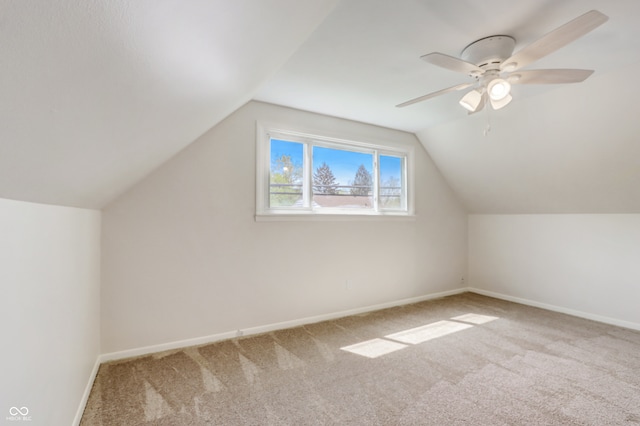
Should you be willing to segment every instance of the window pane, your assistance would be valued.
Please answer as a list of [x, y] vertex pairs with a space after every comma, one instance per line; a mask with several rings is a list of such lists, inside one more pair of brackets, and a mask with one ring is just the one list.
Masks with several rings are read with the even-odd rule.
[[403, 187], [403, 158], [393, 156], [379, 155], [380, 169], [379, 171], [380, 175], [380, 208], [389, 209], [403, 209], [405, 205], [403, 197], [404, 192]]
[[271, 139], [270, 148], [270, 184], [269, 203], [270, 207], [302, 207], [302, 195], [303, 159], [303, 144], [301, 143]]
[[313, 151], [313, 207], [373, 209], [373, 156], [374, 154], [314, 146]]

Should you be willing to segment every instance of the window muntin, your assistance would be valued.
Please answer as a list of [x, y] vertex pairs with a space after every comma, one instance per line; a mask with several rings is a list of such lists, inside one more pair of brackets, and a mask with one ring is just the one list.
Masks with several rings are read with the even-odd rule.
[[266, 128], [258, 124], [256, 217], [265, 216], [335, 215], [374, 215], [413, 216], [412, 201], [410, 197], [412, 182], [410, 171], [412, 148], [407, 148], [348, 141]]

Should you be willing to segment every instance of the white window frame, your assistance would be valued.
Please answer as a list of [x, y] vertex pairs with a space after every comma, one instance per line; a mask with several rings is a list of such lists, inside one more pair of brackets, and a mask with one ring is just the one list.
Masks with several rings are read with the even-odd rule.
[[[390, 143], [376, 143], [355, 141], [293, 130], [280, 126], [257, 122], [256, 155], [256, 220], [340, 220], [387, 219], [414, 219], [414, 148], [410, 146], [397, 146]], [[373, 193], [374, 205], [372, 209], [328, 208], [314, 209], [311, 202], [312, 174], [312, 146], [340, 149], [373, 154], [374, 161], [373, 174]], [[280, 139], [303, 144], [303, 201], [304, 207], [271, 208], [269, 204], [270, 194], [270, 144], [271, 138]], [[403, 172], [402, 181], [404, 206], [400, 209], [383, 209], [379, 207], [379, 155], [399, 157], [403, 159]]]

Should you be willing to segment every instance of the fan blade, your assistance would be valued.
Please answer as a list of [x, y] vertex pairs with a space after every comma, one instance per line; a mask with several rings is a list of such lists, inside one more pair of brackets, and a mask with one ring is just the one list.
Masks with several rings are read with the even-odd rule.
[[538, 70], [517, 71], [508, 76], [508, 81], [512, 84], [561, 84], [582, 82], [594, 72], [593, 70], [573, 69], [542, 69]]
[[425, 61], [437, 66], [457, 72], [475, 76], [483, 74], [484, 70], [476, 65], [448, 55], [436, 52], [428, 54], [421, 57]]
[[555, 51], [586, 34], [599, 26], [608, 20], [607, 16], [598, 11], [592, 10], [552, 31], [524, 48], [501, 63], [501, 70], [506, 71], [514, 71], [527, 65]]
[[464, 83], [444, 89], [422, 96], [413, 99], [400, 104], [396, 105], [396, 107], [400, 108], [420, 102], [440, 95], [455, 91], [462, 90], [471, 86], [476, 83]]

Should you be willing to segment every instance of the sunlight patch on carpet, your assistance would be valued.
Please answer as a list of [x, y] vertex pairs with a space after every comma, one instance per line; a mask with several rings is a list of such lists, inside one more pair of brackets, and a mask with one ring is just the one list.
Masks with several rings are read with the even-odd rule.
[[409, 344], [418, 344], [472, 327], [472, 325], [443, 320], [430, 324], [406, 330], [385, 336], [386, 338]]
[[340, 348], [343, 350], [370, 358], [375, 358], [402, 349], [408, 345], [414, 345], [426, 342], [430, 340], [444, 336], [467, 329], [499, 319], [498, 317], [471, 313], [467, 313], [447, 320], [438, 321], [433, 323], [405, 330], [384, 336], [384, 338], [378, 338]]
[[382, 339], [377, 338], [356, 344], [339, 348], [342, 350], [363, 356], [370, 358], [375, 358], [407, 347], [407, 345]]
[[490, 322], [499, 319], [498, 317], [470, 313], [451, 318], [453, 320], [471, 323], [474, 324], [482, 324]]

